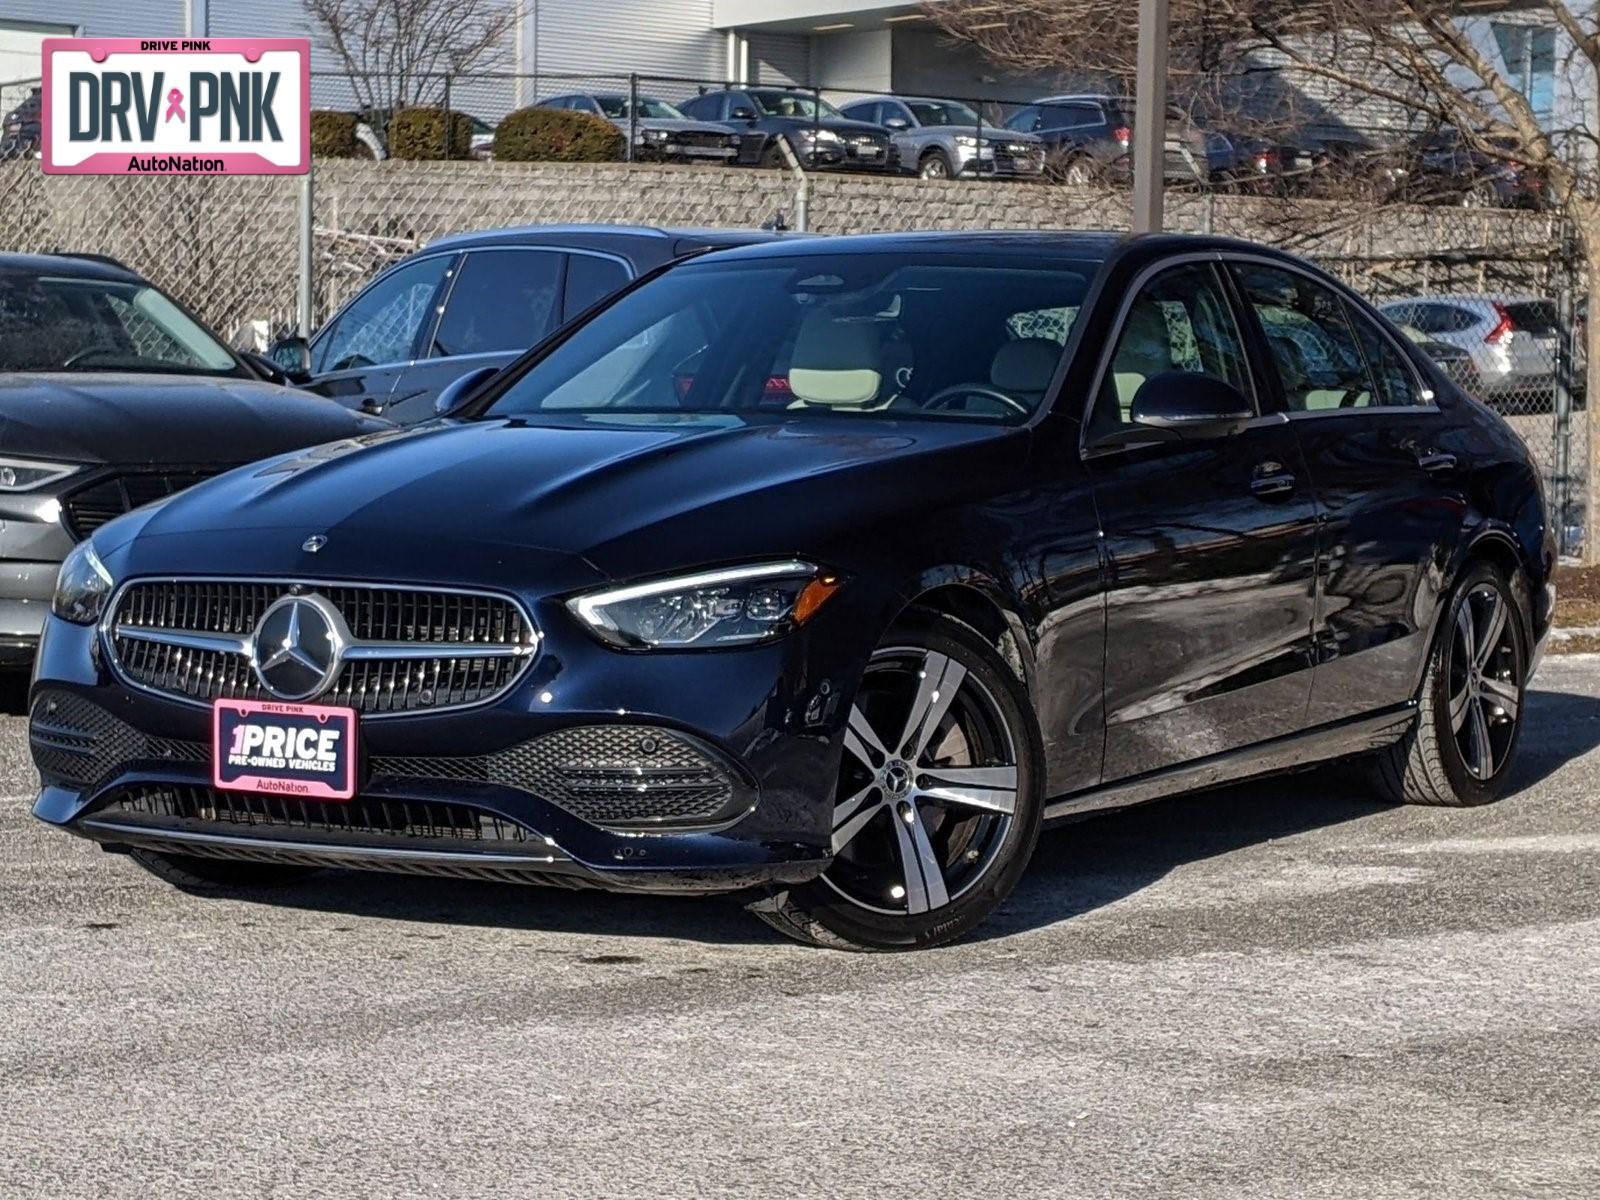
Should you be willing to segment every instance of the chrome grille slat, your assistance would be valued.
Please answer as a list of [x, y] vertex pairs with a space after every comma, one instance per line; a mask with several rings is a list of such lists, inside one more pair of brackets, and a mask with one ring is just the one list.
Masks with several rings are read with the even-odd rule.
[[505, 693], [526, 670], [538, 645], [538, 633], [518, 604], [503, 596], [435, 588], [368, 587], [342, 583], [319, 584], [308, 581], [188, 580], [132, 581], [122, 588], [110, 609], [105, 636], [114, 664], [127, 683], [203, 704], [219, 698], [254, 700], [271, 698], [250, 665], [247, 649], [256, 627], [271, 604], [293, 591], [319, 594], [337, 610], [351, 633], [350, 655], [320, 701], [347, 706], [368, 715], [383, 716], [478, 705]]

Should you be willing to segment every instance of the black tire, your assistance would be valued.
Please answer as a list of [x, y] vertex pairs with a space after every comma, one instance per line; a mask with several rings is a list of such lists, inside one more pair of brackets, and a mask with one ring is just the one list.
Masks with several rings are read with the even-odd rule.
[[[1511, 773], [1523, 723], [1525, 674], [1528, 657], [1526, 626], [1515, 593], [1501, 573], [1487, 562], [1470, 564], [1452, 592], [1432, 648], [1420, 694], [1418, 719], [1402, 739], [1374, 757], [1374, 782], [1383, 795], [1394, 802], [1438, 806], [1465, 807], [1487, 804], [1499, 798]], [[1477, 683], [1463, 670], [1462, 616], [1474, 625], [1474, 641], [1465, 644], [1475, 651], [1484, 638], [1481, 623], [1491, 596], [1497, 597], [1504, 611], [1503, 632], [1495, 632]], [[1465, 695], [1465, 711], [1452, 704]], [[1501, 696], [1515, 699], [1508, 709]], [[1487, 759], [1476, 749], [1487, 745]], [[1469, 749], [1477, 761], [1469, 764]]]
[[297, 865], [174, 855], [134, 848], [129, 851], [129, 858], [159, 878], [185, 891], [205, 893], [279, 886], [296, 882], [316, 873], [318, 868]]
[[954, 178], [954, 171], [949, 159], [943, 150], [935, 149], [924, 154], [918, 163], [918, 174], [920, 178], [949, 180]]
[[782, 152], [775, 139], [768, 141], [761, 153], [758, 166], [763, 169], [783, 169], [786, 165]]
[[[934, 701], [924, 711], [937, 713], [932, 722], [916, 722], [926, 749], [883, 762], [883, 773], [907, 767], [905, 786], [898, 791], [878, 781], [842, 802], [837, 797], [868, 779], [878, 780], [860, 750], [844, 753], [836, 799], [836, 813], [872, 791], [880, 798], [862, 804], [840, 829], [865, 821], [842, 845], [827, 873], [812, 882], [764, 898], [750, 906], [764, 921], [790, 938], [824, 947], [861, 951], [925, 949], [958, 939], [983, 922], [1012, 893], [1033, 854], [1042, 821], [1042, 748], [1032, 706], [1020, 682], [996, 650], [971, 628], [948, 618], [930, 616], [895, 627], [874, 655], [851, 713], [860, 720], [872, 704], [893, 714], [896, 683], [914, 690], [905, 712], [917, 713], [924, 680]], [[896, 854], [927, 849], [937, 880]], [[882, 907], [861, 898], [861, 887], [898, 878], [904, 886], [873, 891]], [[951, 795], [966, 788], [983, 801], [975, 807]], [[962, 769], [986, 773], [963, 785], [952, 782]], [[1008, 801], [1001, 779], [1010, 768], [1015, 789]], [[875, 847], [887, 861], [868, 866], [865, 852]], [[940, 786], [934, 774], [943, 769], [948, 786], [936, 793], [922, 789]], [[1012, 810], [988, 807], [998, 795]], [[921, 656], [921, 674], [906, 668]], [[954, 743], [959, 754], [939, 756]], [[911, 719], [901, 716], [912, 742]], [[860, 749], [860, 737], [846, 738]]]

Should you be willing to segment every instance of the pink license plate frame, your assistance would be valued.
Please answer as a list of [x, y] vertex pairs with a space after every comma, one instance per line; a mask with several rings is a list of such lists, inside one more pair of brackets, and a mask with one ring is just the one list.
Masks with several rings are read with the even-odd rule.
[[[353, 708], [263, 701], [220, 699], [212, 704], [212, 782], [217, 789], [330, 801], [349, 801], [356, 793], [358, 757], [358, 714]], [[295, 768], [294, 763], [315, 764]]]

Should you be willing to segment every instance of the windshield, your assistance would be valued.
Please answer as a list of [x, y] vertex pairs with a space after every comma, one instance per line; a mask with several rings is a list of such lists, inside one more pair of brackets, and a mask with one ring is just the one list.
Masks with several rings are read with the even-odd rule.
[[840, 254], [772, 259], [704, 260], [678, 267], [615, 301], [537, 363], [490, 406], [487, 416], [533, 416], [543, 413], [687, 413], [878, 414], [895, 417], [1013, 422], [1026, 419], [1042, 402], [1097, 264], [1032, 258], [998, 266], [992, 256]]
[[782, 91], [754, 91], [749, 93], [763, 114], [767, 116], [792, 117], [812, 119], [820, 116], [824, 118], [842, 118], [843, 114], [826, 100], [818, 102], [811, 96]]
[[920, 126], [973, 126], [979, 122], [978, 114], [972, 109], [960, 103], [945, 101], [924, 102], [908, 100], [907, 105]]
[[126, 371], [239, 374], [239, 366], [230, 352], [167, 297], [147, 284], [113, 280], [0, 273], [0, 370], [17, 371]]
[[[654, 98], [640, 97], [637, 116], [642, 119], [686, 119], [683, 113], [669, 103]], [[622, 95], [602, 95], [594, 97], [605, 116], [612, 119], [629, 119], [629, 98]]]

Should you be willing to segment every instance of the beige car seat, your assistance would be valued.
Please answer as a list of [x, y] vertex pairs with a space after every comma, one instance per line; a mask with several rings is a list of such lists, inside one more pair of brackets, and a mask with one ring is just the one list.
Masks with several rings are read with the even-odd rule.
[[792, 353], [788, 381], [797, 405], [843, 408], [866, 408], [875, 404], [886, 393], [880, 328], [875, 321], [840, 317], [834, 313], [824, 310], [808, 314], [801, 323]]

